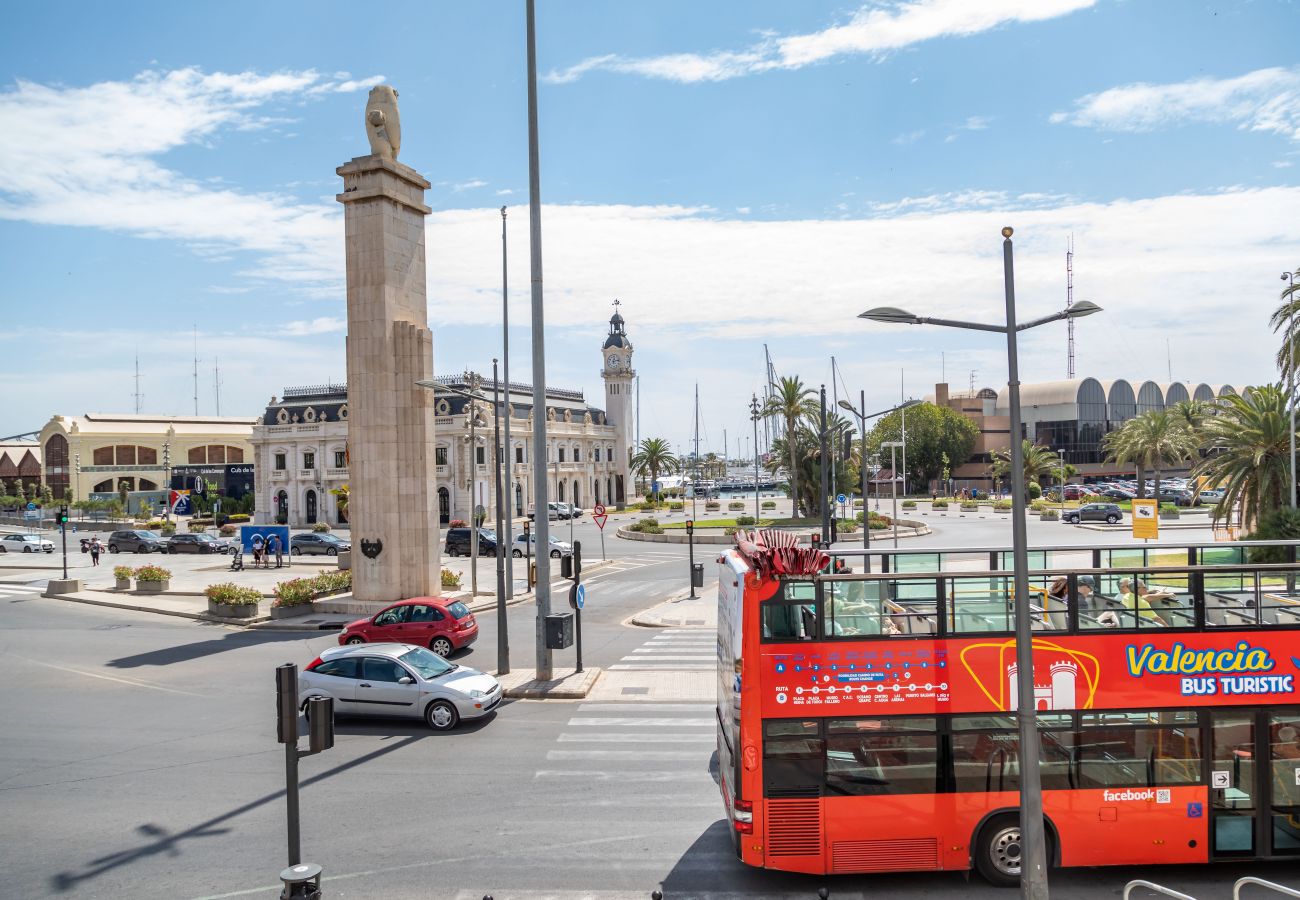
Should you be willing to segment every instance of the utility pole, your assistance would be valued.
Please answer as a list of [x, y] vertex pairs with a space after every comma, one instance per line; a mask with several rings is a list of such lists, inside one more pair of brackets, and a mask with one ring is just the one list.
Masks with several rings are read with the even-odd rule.
[[[504, 439], [503, 488], [507, 514], [504, 521], [506, 554], [505, 559], [507, 603], [513, 596], [513, 536], [514, 494], [511, 484], [511, 469], [514, 458], [511, 437], [509, 358], [509, 324], [507, 268], [507, 208], [504, 204], [501, 208], [502, 224], [502, 280], [503, 336], [502, 372], [504, 384], [504, 403], [501, 408], [501, 414], [504, 418]], [[509, 672], [507, 639], [505, 672]]]
[[219, 363], [219, 358], [214, 357], [214, 390], [215, 414], [220, 417], [220, 401], [221, 381]]
[[135, 390], [133, 395], [135, 414], [140, 415], [142, 408], [142, 401], [143, 395], [140, 390], [140, 375], [138, 351], [135, 357], [135, 373], [134, 378]]
[[820, 389], [820, 486], [821, 540], [823, 547], [830, 544], [830, 532], [828, 495], [828, 480], [829, 470], [828, 466], [826, 393], [824, 384]]
[[501, 411], [497, 363], [497, 359], [493, 359], [494, 414], [494, 484], [496, 500], [497, 614], [497, 627], [498, 675], [509, 673], [509, 659], [506, 596], [507, 585], [506, 560], [510, 558], [511, 548], [505, 537], [505, 503], [501, 476], [505, 463], [501, 449], [500, 433]]
[[[536, 537], [539, 549], [549, 550], [549, 517], [547, 513], [545, 446], [546, 435], [545, 357], [541, 225], [540, 170], [538, 129], [535, 0], [526, 0], [527, 80], [529, 169], [533, 400], [533, 478]], [[536, 615], [536, 680], [545, 681], [552, 679], [552, 652], [546, 647], [545, 621], [550, 612], [550, 552], [541, 552], [537, 554]]]
[[199, 415], [198, 406], [198, 367], [197, 344], [197, 326], [193, 325], [193, 343], [194, 347], [193, 368], [193, 390], [194, 414], [196, 418]]

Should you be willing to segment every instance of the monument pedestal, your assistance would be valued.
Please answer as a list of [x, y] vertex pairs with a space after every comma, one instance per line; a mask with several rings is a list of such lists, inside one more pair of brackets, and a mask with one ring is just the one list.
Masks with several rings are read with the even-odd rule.
[[345, 185], [337, 198], [345, 207], [348, 332], [347, 339], [349, 484], [349, 515], [353, 546], [353, 596], [357, 601], [389, 602], [410, 597], [436, 595], [440, 590], [440, 538], [435, 474], [433, 393], [415, 383], [433, 378], [432, 335], [427, 325], [424, 219], [431, 209], [422, 202], [429, 183], [414, 170], [381, 154], [357, 158], [337, 169]]

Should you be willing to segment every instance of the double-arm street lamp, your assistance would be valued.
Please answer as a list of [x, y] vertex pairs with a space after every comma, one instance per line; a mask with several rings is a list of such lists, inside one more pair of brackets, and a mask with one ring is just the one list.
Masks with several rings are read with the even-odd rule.
[[[865, 390], [860, 392], [860, 407], [855, 407], [846, 399], [839, 401], [838, 406], [853, 415], [859, 420], [861, 439], [861, 489], [863, 505], [863, 550], [870, 550], [870, 528], [869, 511], [867, 505], [868, 471], [867, 436], [866, 421], [891, 413], [919, 405], [922, 401], [913, 399], [897, 406], [869, 414], [865, 414]], [[864, 571], [871, 571], [870, 555], [864, 555]], [[895, 531], [895, 546], [897, 545]]]
[[753, 424], [754, 438], [754, 480], [755, 526], [757, 527], [760, 517], [759, 478], [759, 461], [757, 425], [762, 415], [762, 408], [757, 396], [753, 393], [750, 406], [751, 418]]
[[1029, 599], [1025, 497], [1017, 340], [1017, 333], [1051, 322], [1090, 315], [1102, 308], [1085, 300], [1051, 315], [1019, 324], [1016, 319], [1014, 288], [1012, 227], [1002, 228], [1004, 274], [1005, 324], [994, 325], [919, 316], [897, 308], [879, 307], [860, 314], [860, 318], [892, 324], [928, 324], [1005, 334], [1007, 340], [1014, 572], [1014, 603], [1016, 662], [1018, 674], [1016, 704], [1019, 732], [1021, 768], [1020, 810], [1021, 832], [1021, 896], [1030, 900], [1045, 900], [1048, 896], [1040, 772], [1038, 762], [1040, 758], [1034, 690], [1032, 634]]

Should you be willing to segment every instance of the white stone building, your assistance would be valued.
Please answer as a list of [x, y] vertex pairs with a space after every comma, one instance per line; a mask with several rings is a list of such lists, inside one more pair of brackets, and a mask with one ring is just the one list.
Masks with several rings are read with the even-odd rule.
[[[333, 490], [348, 482], [347, 391], [345, 384], [285, 389], [283, 398], [273, 398], [252, 436], [258, 476], [258, 519], [303, 527], [322, 520], [334, 526], [343, 522]], [[547, 388], [546, 425], [547, 490], [549, 498], [589, 509], [597, 503], [621, 507], [630, 488], [628, 460], [633, 435], [635, 406], [631, 343], [626, 336], [623, 317], [615, 313], [601, 351], [607, 411], [589, 405], [581, 391]], [[472, 402], [460, 392], [470, 392], [474, 376], [457, 375], [435, 378], [435, 455], [440, 521], [470, 520], [475, 506], [485, 508], [489, 526], [496, 516], [493, 459], [492, 383], [490, 377], [481, 380], [478, 390], [484, 401]], [[497, 407], [510, 417], [510, 446], [504, 453], [511, 470], [511, 491], [506, 510], [516, 518], [525, 515], [532, 506], [532, 386], [513, 382]], [[504, 418], [500, 420], [502, 442], [504, 438]], [[475, 448], [471, 464], [471, 431]]]

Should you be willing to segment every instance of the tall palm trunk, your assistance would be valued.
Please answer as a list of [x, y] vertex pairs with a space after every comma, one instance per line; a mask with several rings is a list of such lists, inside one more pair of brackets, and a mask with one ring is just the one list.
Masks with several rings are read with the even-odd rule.
[[799, 500], [796, 449], [796, 439], [797, 419], [787, 418], [787, 429], [786, 436], [790, 460], [790, 483], [792, 503], [792, 518], [799, 518], [800, 506]]
[[1137, 462], [1136, 466], [1137, 490], [1137, 497], [1144, 500], [1146, 496], [1145, 481], [1145, 468], [1141, 462]]

